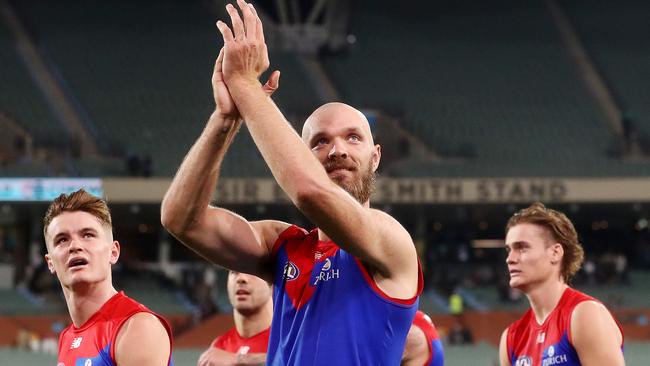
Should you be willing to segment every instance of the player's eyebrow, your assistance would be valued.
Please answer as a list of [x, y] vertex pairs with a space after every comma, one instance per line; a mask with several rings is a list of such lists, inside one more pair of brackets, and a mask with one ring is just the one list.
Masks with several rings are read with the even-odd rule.
[[526, 241], [520, 240], [521, 241], [517, 241], [510, 243], [505, 243], [505, 247], [506, 249], [515, 248], [527, 247], [531, 245]]

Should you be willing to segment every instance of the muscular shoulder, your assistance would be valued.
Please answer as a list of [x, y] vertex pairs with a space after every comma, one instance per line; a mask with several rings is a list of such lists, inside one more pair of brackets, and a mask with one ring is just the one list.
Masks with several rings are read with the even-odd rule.
[[284, 222], [276, 220], [261, 220], [259, 221], [252, 221], [251, 224], [260, 235], [264, 242], [267, 246], [270, 251], [273, 245], [277, 239], [285, 230], [291, 226], [291, 224]]
[[570, 340], [577, 352], [582, 365], [612, 365], [621, 366], [625, 364], [622, 352], [623, 335], [621, 331], [613, 317], [605, 307], [601, 303], [591, 300], [580, 302], [576, 307], [572, 314], [571, 319]]
[[377, 228], [382, 231], [381, 237], [388, 238], [392, 241], [396, 240], [406, 246], [412, 247], [414, 246], [412, 238], [406, 229], [393, 217], [387, 213], [380, 210], [371, 208], [370, 212], [374, 221], [378, 223]]
[[572, 313], [572, 317], [582, 318], [586, 315], [591, 316], [595, 316], [599, 315], [603, 316], [605, 315], [610, 316], [610, 314], [606, 307], [602, 303], [592, 300], [586, 300], [588, 301], [583, 301], [576, 305]]
[[171, 350], [170, 335], [160, 319], [153, 314], [146, 312], [140, 312], [133, 315], [127, 319], [121, 327], [117, 335], [115, 343], [115, 357], [117, 364], [126, 366], [147, 364], [148, 365], [167, 365]]
[[573, 341], [576, 341], [575, 337], [585, 336], [594, 331], [612, 331], [619, 332], [618, 327], [613, 317], [607, 308], [602, 303], [591, 300], [583, 301], [576, 305], [571, 315], [571, 330]]
[[395, 225], [395, 227], [390, 227], [396, 229], [398, 228], [403, 231], [406, 232], [406, 231], [400, 223], [393, 217], [389, 214], [381, 210], [373, 208], [370, 208], [369, 210], [374, 219], [379, 220], [383, 222], [388, 223], [391, 225]]
[[622, 342], [622, 335], [618, 326], [612, 315], [602, 303], [591, 300], [580, 302], [575, 308], [571, 315], [571, 341], [575, 346], [580, 346], [586, 343], [597, 342], [602, 338], [613, 338], [619, 346]]

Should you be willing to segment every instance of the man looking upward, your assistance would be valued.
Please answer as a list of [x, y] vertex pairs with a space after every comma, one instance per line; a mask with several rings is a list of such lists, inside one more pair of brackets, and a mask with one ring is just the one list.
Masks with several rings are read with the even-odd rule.
[[171, 365], [172, 335], [170, 327], [163, 318], [115, 289], [112, 282], [112, 266], [119, 260], [120, 244], [113, 237], [110, 211], [105, 201], [86, 192], [82, 189], [68, 195], [62, 194], [51, 203], [44, 218], [44, 233], [47, 249], [45, 257], [50, 272], [56, 275], [61, 285], [72, 321], [71, 325], [62, 331], [59, 342], [58, 365], [130, 366], [149, 365]]

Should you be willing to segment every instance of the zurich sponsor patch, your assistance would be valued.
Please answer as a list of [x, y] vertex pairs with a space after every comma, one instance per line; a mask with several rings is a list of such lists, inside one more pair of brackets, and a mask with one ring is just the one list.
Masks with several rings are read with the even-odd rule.
[[542, 366], [549, 366], [562, 364], [568, 362], [568, 358], [566, 354], [558, 354], [557, 352], [562, 350], [557, 349], [552, 345], [545, 351], [546, 357], [542, 361]]

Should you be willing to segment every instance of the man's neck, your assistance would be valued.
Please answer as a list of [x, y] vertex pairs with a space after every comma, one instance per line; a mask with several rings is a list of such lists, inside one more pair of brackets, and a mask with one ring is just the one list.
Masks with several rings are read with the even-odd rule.
[[63, 288], [65, 298], [72, 321], [75, 327], [79, 328], [107, 302], [111, 297], [117, 293], [112, 284], [99, 283], [97, 284], [85, 284], [77, 285], [74, 289], [68, 288]]
[[536, 319], [537, 323], [541, 325], [556, 307], [568, 285], [562, 281], [554, 280], [550, 280], [530, 291], [525, 292], [527, 296]]
[[248, 315], [244, 315], [235, 310], [234, 313], [234, 320], [236, 329], [240, 337], [249, 338], [260, 333], [265, 330], [270, 326], [273, 314], [272, 302], [270, 298], [266, 305], [261, 308], [258, 312]]

